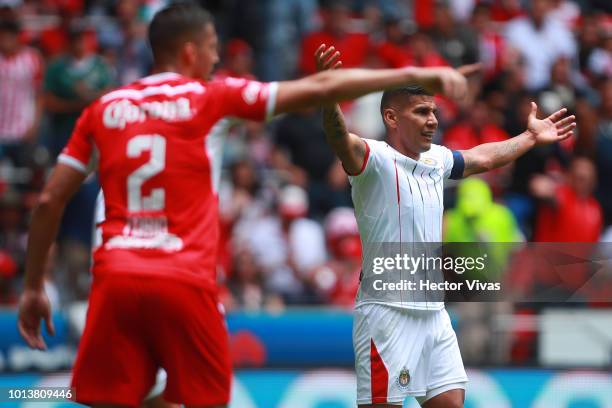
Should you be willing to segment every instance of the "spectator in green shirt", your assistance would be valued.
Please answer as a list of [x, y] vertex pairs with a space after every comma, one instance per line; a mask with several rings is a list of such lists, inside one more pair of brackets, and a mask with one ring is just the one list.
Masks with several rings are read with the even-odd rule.
[[110, 66], [98, 55], [89, 51], [83, 29], [75, 28], [69, 32], [70, 46], [67, 53], [58, 57], [50, 63], [45, 73], [44, 84], [45, 93], [44, 98], [49, 120], [48, 135], [48, 147], [53, 158], [57, 157], [65, 145], [83, 108], [98, 97], [113, 85], [113, 72]]
[[[468, 245], [455, 248], [461, 248], [461, 256], [482, 256], [482, 248], [486, 246], [486, 252], [488, 256], [486, 275], [494, 280], [504, 271], [510, 255], [515, 246], [501, 243], [523, 242], [524, 238], [517, 224], [511, 211], [506, 207], [493, 201], [491, 189], [483, 179], [469, 178], [462, 181], [458, 186], [456, 207], [445, 212], [443, 237], [445, 242], [475, 242], [483, 244], [477, 247]], [[462, 252], [469, 252], [474, 251], [473, 255]]]
[[[51, 157], [55, 159], [65, 146], [83, 109], [113, 86], [113, 70], [103, 58], [92, 51], [84, 30], [76, 28], [69, 32], [69, 47], [67, 53], [58, 57], [49, 64], [44, 77], [44, 102], [48, 117], [46, 141]], [[89, 250], [91, 235], [89, 226], [93, 217], [93, 211], [99, 186], [95, 177], [84, 183], [66, 207], [66, 214], [71, 215], [63, 217], [58, 237], [59, 241], [59, 258], [62, 260], [67, 282], [83, 283], [88, 270]], [[85, 295], [85, 285], [76, 285], [66, 299], [81, 298]]]
[[444, 238], [446, 242], [511, 242], [524, 241], [512, 214], [506, 207], [493, 201], [491, 189], [484, 180], [476, 178], [470, 178], [462, 181], [458, 188], [456, 208], [448, 210], [445, 215], [445, 225]]

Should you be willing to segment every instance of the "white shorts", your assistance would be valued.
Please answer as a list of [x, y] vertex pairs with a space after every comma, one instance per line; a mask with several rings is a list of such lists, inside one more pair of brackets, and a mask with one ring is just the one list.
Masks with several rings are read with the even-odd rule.
[[384, 403], [401, 405], [406, 396], [414, 396], [421, 403], [434, 396], [451, 389], [464, 388], [468, 380], [463, 365], [456, 337], [445, 309], [436, 311], [404, 309], [392, 307], [381, 304], [365, 304], [358, 306], [355, 310], [353, 329], [353, 339], [356, 361], [357, 391], [357, 404], [367, 404]]

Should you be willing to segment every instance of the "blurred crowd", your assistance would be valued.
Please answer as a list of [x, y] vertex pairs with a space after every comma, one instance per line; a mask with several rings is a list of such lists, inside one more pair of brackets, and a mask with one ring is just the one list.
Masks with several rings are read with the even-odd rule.
[[[342, 54], [343, 67], [454, 66], [482, 62], [482, 73], [470, 83], [470, 103], [462, 105], [437, 97], [439, 130], [435, 141], [454, 149], [467, 149], [481, 143], [504, 140], [524, 132], [531, 101], [536, 101], [543, 116], [565, 107], [578, 118], [576, 137], [556, 145], [537, 147], [511, 165], [485, 175], [481, 180], [447, 184], [444, 238], [449, 241], [510, 242], [585, 242], [612, 241], [612, 145], [612, 4], [605, 0], [260, 0], [199, 1], [215, 15], [221, 42], [221, 63], [214, 75], [266, 80], [290, 79], [315, 72], [313, 52], [322, 43], [334, 45]], [[282, 116], [267, 124], [235, 123], [225, 140], [223, 180], [219, 195], [223, 233], [218, 266], [224, 301], [228, 308], [281, 310], [285, 305], [322, 304], [351, 307], [358, 284], [361, 250], [347, 176], [326, 143], [319, 110], [308, 110]], [[113, 87], [128, 83], [151, 72], [152, 59], [146, 39], [146, 26], [155, 12], [167, 3], [161, 0], [0, 0], [0, 304], [15, 304], [23, 272], [29, 214], [48, 173], [67, 140], [82, 108]], [[99, 185], [93, 173], [69, 205], [48, 268], [48, 288], [56, 305], [87, 298], [93, 210]], [[379, 111], [380, 95], [370, 95], [342, 105], [350, 130], [366, 138], [381, 139], [385, 134]]]

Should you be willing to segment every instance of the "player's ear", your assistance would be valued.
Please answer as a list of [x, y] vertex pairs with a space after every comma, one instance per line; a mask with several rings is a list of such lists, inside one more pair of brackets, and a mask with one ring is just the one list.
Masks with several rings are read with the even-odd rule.
[[391, 108], [385, 108], [383, 111], [383, 120], [386, 126], [390, 128], [396, 128], [397, 126], [397, 116], [395, 110]]
[[195, 65], [197, 60], [197, 48], [195, 42], [188, 41], [183, 44], [181, 51], [181, 59], [184, 65], [191, 67]]

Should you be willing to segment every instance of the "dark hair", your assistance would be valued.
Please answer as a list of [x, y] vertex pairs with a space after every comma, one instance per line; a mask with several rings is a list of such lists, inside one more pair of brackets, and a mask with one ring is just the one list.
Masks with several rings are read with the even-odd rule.
[[420, 96], [424, 95], [429, 96], [433, 96], [433, 94], [428, 91], [424, 88], [419, 85], [408, 85], [401, 87], [392, 89], [384, 91], [383, 96], [382, 94], [380, 109], [381, 115], [383, 114], [385, 109], [389, 107], [394, 101], [400, 97], [405, 97]]
[[73, 42], [80, 39], [84, 39], [84, 34], [88, 32], [88, 28], [83, 24], [80, 22], [72, 22], [68, 28], [67, 35], [67, 36], [70, 42]]
[[20, 30], [20, 26], [19, 22], [15, 19], [10, 18], [6, 18], [4, 19], [0, 19], [0, 31], [7, 32], [9, 32], [13, 34], [19, 34]]
[[156, 13], [149, 26], [148, 32], [148, 36], [155, 61], [163, 60], [174, 54], [185, 41], [193, 40], [195, 35], [199, 34], [209, 24], [214, 24], [213, 16], [207, 11], [196, 4], [189, 2], [174, 3]]

